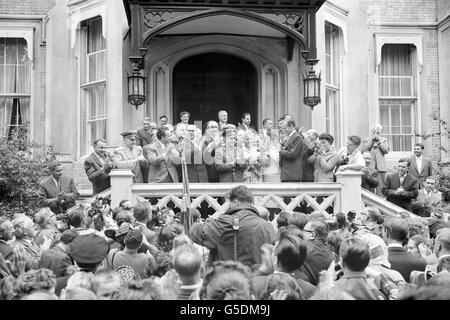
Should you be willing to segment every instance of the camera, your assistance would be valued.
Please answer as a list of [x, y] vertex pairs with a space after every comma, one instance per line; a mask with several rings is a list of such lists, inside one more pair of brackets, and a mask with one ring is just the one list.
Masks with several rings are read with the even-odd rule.
[[88, 209], [87, 213], [89, 218], [91, 218], [93, 222], [94, 226], [94, 227], [98, 232], [102, 229], [105, 224], [103, 220], [102, 211], [109, 207], [110, 203], [110, 199], [106, 198], [98, 197], [91, 203], [91, 208]]

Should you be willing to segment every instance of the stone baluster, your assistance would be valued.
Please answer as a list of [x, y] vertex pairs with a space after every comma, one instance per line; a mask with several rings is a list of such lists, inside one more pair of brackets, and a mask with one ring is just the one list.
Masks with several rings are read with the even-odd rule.
[[132, 193], [131, 186], [133, 183], [133, 173], [128, 169], [114, 169], [110, 171], [111, 183], [111, 204], [112, 208], [118, 207], [121, 200], [132, 200]]
[[341, 207], [340, 212], [346, 213], [349, 211], [354, 211], [359, 214], [362, 210], [361, 201], [361, 179], [362, 173], [359, 171], [351, 170], [347, 169], [336, 173], [336, 181], [342, 185], [341, 192]]

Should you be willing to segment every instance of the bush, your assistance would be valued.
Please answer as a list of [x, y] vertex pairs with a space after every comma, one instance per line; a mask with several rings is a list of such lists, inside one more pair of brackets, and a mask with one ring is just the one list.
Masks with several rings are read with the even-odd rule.
[[438, 164], [433, 170], [433, 175], [436, 176], [438, 189], [443, 193], [443, 197], [446, 203], [450, 201], [450, 163], [445, 163], [443, 162]]
[[16, 130], [8, 137], [0, 137], [0, 215], [11, 215], [17, 213], [24, 213], [32, 216], [40, 207], [39, 202], [40, 198], [39, 191], [40, 190], [39, 183], [43, 178], [49, 175], [47, 167], [50, 162], [55, 160], [55, 156], [52, 147], [41, 145], [38, 143], [30, 141], [27, 136], [28, 128], [24, 127]]

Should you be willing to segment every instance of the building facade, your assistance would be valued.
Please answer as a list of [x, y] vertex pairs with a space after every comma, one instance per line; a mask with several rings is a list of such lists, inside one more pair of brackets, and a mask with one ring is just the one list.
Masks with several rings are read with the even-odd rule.
[[[121, 145], [121, 130], [140, 127], [144, 116], [156, 120], [162, 115], [168, 116], [170, 122], [177, 123], [180, 110], [188, 110], [198, 125], [216, 117], [218, 109], [228, 109], [231, 122], [238, 123], [243, 112], [251, 112], [254, 126], [259, 127], [264, 118], [277, 119], [287, 113], [292, 114], [298, 126], [330, 132], [336, 139], [336, 147], [344, 146], [347, 135], [369, 136], [372, 123], [381, 123], [391, 148], [387, 158], [392, 167], [401, 156], [411, 152], [415, 141], [424, 141], [427, 155], [437, 161], [448, 160], [449, 154], [442, 151], [440, 147], [449, 148], [448, 139], [437, 134], [423, 140], [418, 135], [437, 133], [441, 130], [439, 119], [448, 119], [450, 108], [450, 8], [449, 0], [332, 0], [324, 1], [302, 0], [169, 1], [157, 0], [45, 0], [25, 2], [11, 0], [0, 3], [0, 102], [0, 122], [2, 134], [7, 134], [15, 126], [30, 122], [31, 138], [55, 147], [79, 181], [87, 186], [81, 164], [96, 138], [106, 138], [111, 147]], [[321, 103], [312, 110], [303, 104], [302, 74], [308, 69], [301, 53], [306, 50], [320, 61], [314, 68], [322, 73]], [[136, 110], [127, 100], [128, 93], [127, 76], [131, 73], [130, 56], [139, 55], [145, 47], [146, 102]]]

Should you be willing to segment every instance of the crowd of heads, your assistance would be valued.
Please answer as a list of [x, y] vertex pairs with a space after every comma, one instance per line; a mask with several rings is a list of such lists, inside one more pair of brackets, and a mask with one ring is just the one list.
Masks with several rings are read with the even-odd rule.
[[[257, 299], [276, 300], [358, 299], [357, 294], [341, 286], [340, 281], [350, 274], [360, 273], [373, 280], [377, 297], [385, 299], [438, 299], [448, 297], [450, 262], [450, 229], [447, 222], [438, 219], [426, 220], [403, 215], [386, 218], [377, 208], [369, 207], [355, 217], [353, 212], [330, 215], [317, 211], [308, 215], [302, 212], [282, 211], [274, 215], [265, 207], [256, 207], [261, 219], [269, 221], [278, 232], [277, 241], [261, 246], [261, 265], [245, 265], [237, 261], [217, 261], [210, 263], [204, 255], [206, 248], [192, 242], [180, 221], [180, 213], [176, 214], [169, 208], [157, 208], [143, 199], [134, 205], [127, 201], [122, 201], [119, 207], [102, 212], [105, 223], [102, 229], [96, 230], [87, 208], [80, 208], [70, 213], [67, 220], [70, 228], [58, 232], [51, 210], [41, 210], [32, 218], [20, 214], [10, 219], [2, 217], [0, 221], [0, 241], [11, 243], [12, 253], [9, 257], [1, 257], [1, 272], [0, 293], [1, 299], [86, 300], [107, 299], [134, 300], [185, 299], [239, 300]], [[393, 243], [406, 248], [409, 253], [436, 264], [434, 271], [413, 271], [408, 281], [390, 267], [388, 248]], [[308, 256], [314, 253], [312, 247], [320, 244], [332, 253], [332, 263], [322, 268], [318, 283], [308, 284], [314, 288], [310, 293], [296, 276], [308, 262]], [[62, 273], [56, 274], [43, 259], [57, 246], [63, 249], [73, 262]], [[141, 255], [146, 262], [141, 271], [132, 263], [113, 266], [108, 259], [114, 251]], [[55, 236], [47, 248], [36, 246], [39, 252], [32, 252], [16, 245], [25, 239], [34, 245], [40, 231], [54, 228]], [[233, 189], [229, 194], [230, 203], [252, 205], [253, 199], [244, 185]], [[256, 279], [265, 275], [264, 286], [258, 285]], [[198, 210], [193, 210], [196, 222], [201, 220]], [[58, 288], [61, 279], [66, 279], [63, 287]]]

